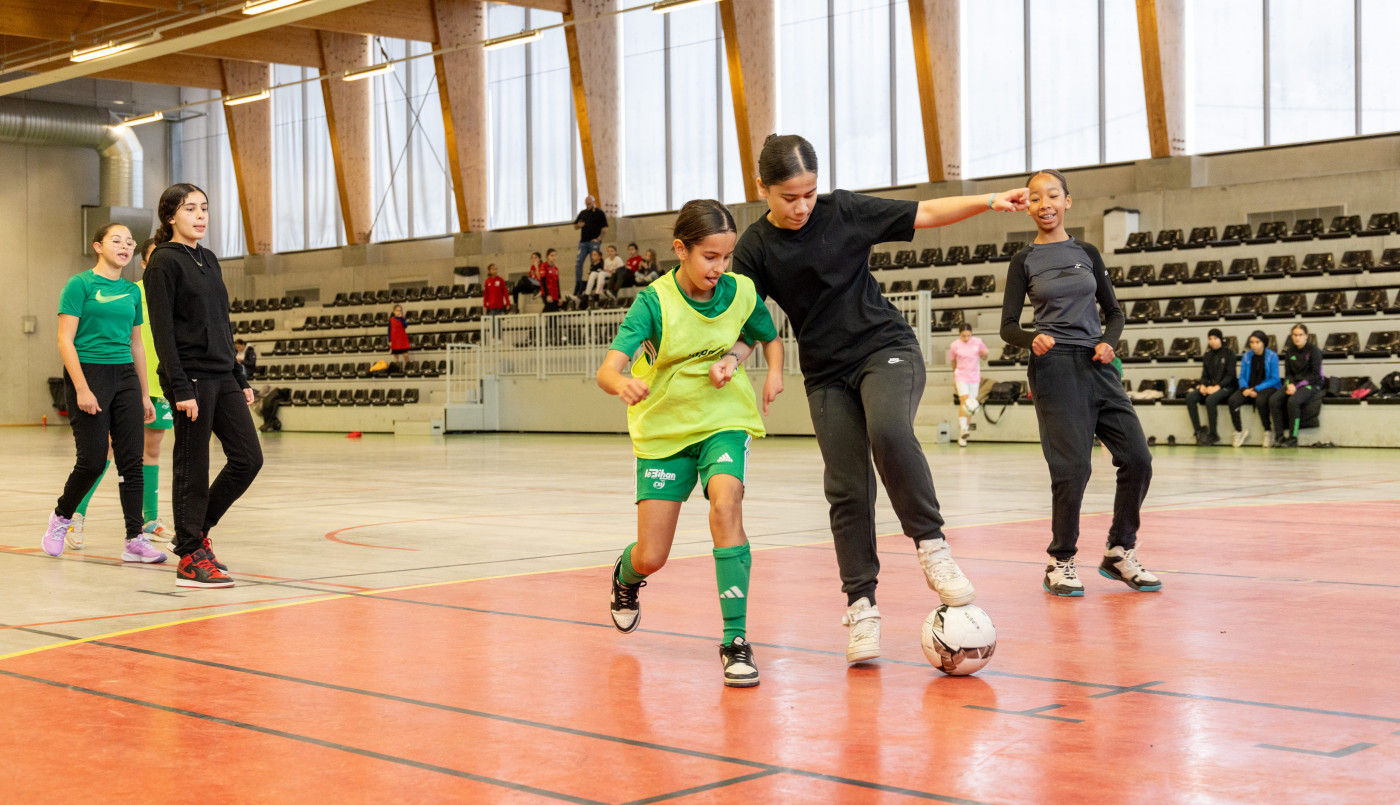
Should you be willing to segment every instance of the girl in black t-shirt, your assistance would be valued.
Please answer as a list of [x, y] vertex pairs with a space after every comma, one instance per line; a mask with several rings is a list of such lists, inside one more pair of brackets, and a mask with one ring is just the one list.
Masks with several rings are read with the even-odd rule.
[[869, 250], [879, 242], [912, 240], [915, 229], [950, 224], [991, 209], [1006, 211], [1025, 209], [1025, 188], [988, 196], [944, 198], [920, 202], [883, 199], [840, 190], [817, 196], [817, 158], [811, 144], [796, 134], [767, 138], [759, 160], [758, 190], [768, 203], [768, 214], [751, 225], [740, 238], [733, 257], [734, 270], [752, 279], [760, 296], [776, 299], [796, 331], [810, 412], [825, 465], [824, 483], [840, 574], [849, 604], [843, 623], [850, 627], [847, 662], [864, 661], [879, 656], [880, 615], [874, 600], [879, 568], [874, 524], [875, 476], [878, 471], [905, 533], [913, 539], [930, 587], [951, 607], [972, 603], [976, 592], [950, 556], [928, 464], [912, 426], [925, 384], [924, 359], [911, 326], [883, 295], [868, 268]]

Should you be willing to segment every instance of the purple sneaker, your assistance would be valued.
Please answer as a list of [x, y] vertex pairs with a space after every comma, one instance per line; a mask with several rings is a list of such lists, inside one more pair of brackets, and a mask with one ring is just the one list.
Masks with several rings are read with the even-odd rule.
[[137, 562], [151, 564], [162, 563], [166, 561], [166, 554], [157, 550], [150, 542], [146, 534], [141, 534], [126, 541], [124, 550], [121, 557], [124, 562]]
[[51, 512], [47, 529], [41, 540], [41, 547], [48, 554], [55, 557], [61, 556], [64, 550], [64, 544], [67, 536], [71, 521], [56, 514], [56, 512]]

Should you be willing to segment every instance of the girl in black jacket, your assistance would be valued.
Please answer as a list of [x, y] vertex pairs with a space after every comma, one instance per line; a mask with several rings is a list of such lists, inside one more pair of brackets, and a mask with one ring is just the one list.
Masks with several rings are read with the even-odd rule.
[[[1283, 387], [1284, 394], [1275, 394], [1270, 401], [1271, 412], [1275, 430], [1273, 437], [1274, 445], [1280, 447], [1296, 447], [1298, 432], [1304, 408], [1321, 399], [1325, 392], [1325, 377], [1322, 370], [1323, 353], [1316, 345], [1309, 342], [1308, 329], [1305, 324], [1297, 323], [1290, 332], [1290, 343], [1281, 357]], [[1287, 420], [1283, 417], [1285, 405], [1287, 409]]]
[[[1208, 350], [1202, 360], [1202, 372], [1199, 385], [1186, 395], [1186, 403], [1197, 444], [1204, 446], [1216, 445], [1219, 441], [1217, 428], [1218, 406], [1229, 398], [1238, 385], [1235, 375], [1235, 354], [1224, 344], [1222, 330], [1213, 327], [1208, 333]], [[1206, 405], [1209, 428], [1203, 428], [1200, 423], [1198, 407], [1202, 402]]]
[[[165, 189], [158, 203], [157, 245], [151, 254], [144, 276], [151, 329], [159, 362], [158, 376], [166, 399], [175, 406], [173, 506], [176, 537], [172, 550], [181, 557], [176, 574], [177, 587], [231, 587], [234, 583], [214, 554], [208, 534], [232, 504], [245, 492], [262, 466], [261, 448], [248, 406], [253, 403], [253, 393], [238, 366], [228, 320], [229, 297], [216, 256], [200, 245], [208, 224], [208, 196], [195, 185], [180, 183]], [[210, 435], [219, 437], [227, 462], [213, 483], [208, 483]]]

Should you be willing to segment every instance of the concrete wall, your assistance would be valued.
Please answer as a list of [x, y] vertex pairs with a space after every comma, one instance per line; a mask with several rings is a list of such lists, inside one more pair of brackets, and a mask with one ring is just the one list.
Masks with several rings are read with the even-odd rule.
[[[7, 258], [0, 268], [0, 362], [0, 424], [38, 423], [43, 415], [55, 415], [45, 379], [63, 374], [57, 347], [57, 306], [60, 289], [70, 276], [93, 266], [93, 260], [82, 255], [92, 232], [83, 232], [82, 206], [95, 206], [99, 201], [98, 154], [90, 149], [2, 144], [0, 152], [0, 241], [6, 245]], [[115, 110], [146, 109], [178, 104], [176, 89], [118, 82], [84, 80], [71, 82], [24, 96], [37, 100], [95, 105]], [[170, 129], [159, 123], [135, 128], [143, 149], [144, 206], [154, 208], [169, 175]], [[31, 315], [37, 324], [34, 334], [23, 333], [22, 322]]]

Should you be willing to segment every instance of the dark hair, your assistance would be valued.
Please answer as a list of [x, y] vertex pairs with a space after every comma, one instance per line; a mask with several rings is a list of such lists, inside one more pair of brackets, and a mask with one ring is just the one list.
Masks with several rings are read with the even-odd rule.
[[973, 329], [969, 322], [964, 321], [959, 328], [959, 333], [966, 331], [967, 332], [971, 332]]
[[639, 249], [638, 245], [634, 242], [632, 242], [628, 244], [628, 248]]
[[1219, 338], [1223, 341], [1224, 336], [1222, 330], [1218, 328], [1211, 328], [1208, 332], [1208, 337], [1214, 337]]
[[98, 229], [93, 238], [92, 243], [98, 243], [103, 242], [109, 233], [116, 228], [127, 228], [124, 224], [113, 222], [105, 225]]
[[1291, 336], [1293, 331], [1298, 330], [1302, 330], [1304, 334], [1308, 334], [1309, 330], [1306, 324], [1299, 322], [1294, 325], [1289, 331]]
[[159, 222], [154, 238], [159, 243], [169, 242], [173, 237], [173, 227], [171, 223], [173, 217], [188, 196], [193, 193], [199, 193], [204, 196], [207, 202], [208, 196], [201, 188], [189, 183], [178, 183], [170, 186], [161, 194], [158, 204], [157, 210]]
[[758, 163], [760, 181], [767, 186], [782, 183], [805, 172], [818, 173], [818, 162], [816, 153], [811, 143], [799, 135], [784, 135], [770, 134], [764, 141]]
[[688, 249], [711, 235], [726, 233], [737, 233], [737, 226], [731, 213], [721, 202], [711, 199], [697, 199], [686, 202], [681, 209], [673, 229], [673, 238], [679, 241]]
[[234, 341], [234, 345], [242, 344], [246, 345], [247, 343], [244, 339], [240, 338], [236, 338]]
[[144, 262], [145, 258], [152, 247], [158, 244], [156, 237], [149, 237], [140, 245], [139, 252]]
[[537, 251], [535, 251], [531, 253], [531, 257], [535, 258], [539, 258], [542, 259], [542, 258], [541, 254]]
[[547, 254], [557, 254], [557, 250], [552, 248], [547, 251]]
[[1027, 181], [1027, 186], [1037, 176], [1043, 174], [1052, 176], [1061, 184], [1063, 192], [1067, 195], [1069, 194], [1066, 177], [1060, 171], [1053, 169], [1043, 169], [1037, 171], [1030, 176]]

